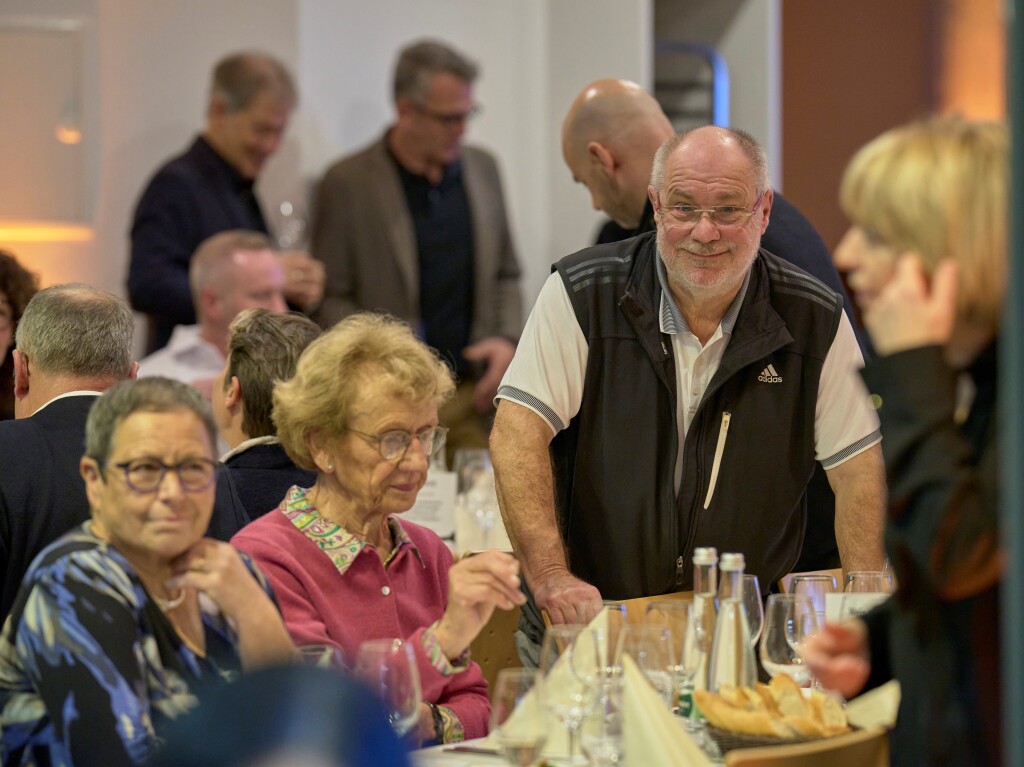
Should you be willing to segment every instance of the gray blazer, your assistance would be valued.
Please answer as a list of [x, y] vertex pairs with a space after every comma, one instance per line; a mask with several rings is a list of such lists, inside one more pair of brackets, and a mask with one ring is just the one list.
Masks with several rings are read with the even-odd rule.
[[[334, 164], [320, 182], [316, 196], [311, 237], [311, 253], [324, 263], [326, 272], [325, 295], [316, 317], [324, 328], [359, 310], [385, 311], [416, 326], [420, 320], [418, 256], [414, 230], [398, 172], [388, 154], [383, 137], [365, 149]], [[470, 342], [496, 335], [519, 339], [523, 320], [519, 267], [511, 237], [496, 163], [491, 155], [474, 147], [464, 147], [462, 153], [464, 179], [471, 212], [474, 244], [474, 303]]]

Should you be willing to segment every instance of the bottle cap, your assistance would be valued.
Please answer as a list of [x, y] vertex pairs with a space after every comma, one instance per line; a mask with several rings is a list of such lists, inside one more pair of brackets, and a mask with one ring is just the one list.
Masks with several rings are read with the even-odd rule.
[[721, 570], [727, 570], [732, 571], [745, 569], [745, 559], [743, 553], [723, 553], [721, 559], [719, 566]]
[[717, 549], [713, 547], [704, 547], [694, 549], [693, 562], [696, 565], [715, 565], [718, 561]]

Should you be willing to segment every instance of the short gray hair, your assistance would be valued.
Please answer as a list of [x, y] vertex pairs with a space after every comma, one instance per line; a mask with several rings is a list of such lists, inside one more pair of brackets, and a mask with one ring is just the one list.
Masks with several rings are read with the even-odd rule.
[[400, 53], [395, 70], [393, 93], [396, 101], [404, 98], [421, 105], [429, 87], [428, 78], [433, 75], [444, 73], [450, 74], [469, 85], [473, 84], [479, 72], [476, 64], [444, 43], [431, 40], [422, 40], [406, 46]]
[[230, 113], [245, 110], [260, 93], [268, 91], [277, 102], [290, 109], [297, 104], [297, 91], [290, 73], [280, 61], [266, 54], [249, 52], [240, 52], [229, 55], [218, 62], [214, 68], [209, 101], [220, 100]]
[[[758, 196], [769, 189], [769, 179], [767, 153], [752, 135], [740, 129], [715, 126], [732, 137], [751, 164], [754, 185]], [[650, 182], [659, 195], [663, 189], [666, 162], [676, 149], [697, 130], [706, 130], [709, 126], [703, 127], [681, 132], [671, 137], [662, 144], [655, 155]]]
[[194, 388], [181, 382], [161, 377], [148, 377], [143, 379], [122, 381], [104, 392], [92, 406], [86, 424], [86, 456], [95, 460], [102, 466], [109, 458], [114, 433], [122, 422], [136, 412], [164, 413], [182, 410], [193, 412], [200, 420], [208, 434], [211, 454], [215, 454], [216, 428], [210, 407]]
[[132, 346], [135, 324], [131, 309], [124, 301], [111, 294], [81, 283], [70, 283], [46, 288], [35, 294], [26, 307], [16, 331], [16, 348], [40, 370], [50, 374], [80, 377], [124, 379], [128, 377], [132, 363]]

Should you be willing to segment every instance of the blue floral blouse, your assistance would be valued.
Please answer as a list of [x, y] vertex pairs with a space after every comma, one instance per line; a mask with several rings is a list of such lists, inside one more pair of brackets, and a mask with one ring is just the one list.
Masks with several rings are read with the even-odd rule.
[[[230, 681], [242, 671], [235, 632], [213, 602], [200, 595], [200, 606], [205, 633], [205, 656], [187, 647], [145, 588], [132, 565], [113, 547], [94, 536], [87, 523], [56, 540], [38, 556], [26, 575], [13, 609], [0, 632], [0, 763], [6, 767], [34, 765], [132, 765], [142, 762], [157, 747], [162, 726], [196, 705], [196, 693], [202, 686]], [[243, 555], [245, 562], [266, 592], [274, 598], [263, 574]]]

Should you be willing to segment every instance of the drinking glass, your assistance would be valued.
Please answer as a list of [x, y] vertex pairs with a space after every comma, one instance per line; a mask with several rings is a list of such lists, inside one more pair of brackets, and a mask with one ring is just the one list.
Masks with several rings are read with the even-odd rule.
[[457, 478], [457, 493], [466, 494], [476, 489], [493, 489], [493, 471], [488, 450], [484, 448], [460, 448], [455, 451], [452, 469]]
[[773, 594], [768, 597], [759, 654], [762, 666], [773, 677], [781, 673], [789, 674], [801, 687], [810, 683], [810, 674], [798, 651], [799, 643], [817, 628], [817, 614], [809, 597], [795, 594]]
[[601, 678], [597, 704], [593, 711], [585, 720], [581, 728], [581, 745], [582, 751], [591, 767], [611, 767], [622, 763], [623, 755], [622, 725], [623, 683], [621, 675]]
[[764, 606], [758, 577], [753, 574], [743, 574], [742, 579], [742, 599], [747, 615], [751, 638], [751, 642], [755, 647], [763, 629], [764, 613]]
[[695, 675], [705, 657], [700, 633], [691, 602], [679, 599], [663, 599], [648, 603], [643, 623], [650, 625], [665, 625], [671, 633], [673, 644], [672, 657], [675, 680], [680, 708], [680, 715], [686, 717], [683, 723], [689, 726], [694, 721], [689, 718], [689, 705]]
[[805, 574], [794, 576], [791, 584], [790, 593], [797, 595], [804, 595], [810, 598], [818, 615], [818, 623], [824, 626], [826, 610], [826, 594], [838, 592], [836, 577], [830, 574]]
[[397, 638], [367, 640], [359, 646], [354, 669], [355, 675], [366, 682], [372, 690], [376, 691], [384, 703], [392, 726], [400, 737], [405, 736], [416, 724], [418, 720], [421, 691], [419, 675], [411, 646]]
[[630, 656], [670, 709], [673, 704], [676, 689], [675, 680], [675, 669], [677, 665], [673, 659], [673, 636], [667, 626], [656, 624], [633, 624], [625, 627], [619, 639], [617, 654], [617, 665], [621, 666], [625, 656]]
[[891, 576], [883, 571], [851, 571], [846, 574], [844, 592], [849, 593], [892, 593], [893, 587]]
[[593, 711], [597, 703], [600, 685], [601, 671], [598, 655], [598, 638], [582, 624], [557, 624], [547, 628], [541, 647], [540, 669], [544, 678], [544, 690], [543, 701], [545, 708], [555, 716], [566, 730], [569, 738], [569, 764], [577, 764], [579, 732], [584, 721]]
[[528, 767], [538, 761], [547, 736], [547, 723], [540, 697], [543, 693], [541, 682], [541, 674], [538, 669], [516, 668], [507, 668], [499, 671], [493, 691], [490, 721], [490, 732], [494, 735], [507, 762], [516, 767]]
[[330, 644], [307, 644], [298, 646], [297, 650], [301, 661], [304, 665], [335, 670], [345, 670], [344, 654], [338, 646]]

